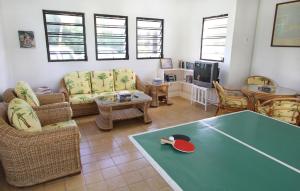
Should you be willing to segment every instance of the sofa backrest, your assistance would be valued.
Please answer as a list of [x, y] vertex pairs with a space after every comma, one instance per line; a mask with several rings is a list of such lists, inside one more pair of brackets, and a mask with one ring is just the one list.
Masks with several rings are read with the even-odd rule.
[[93, 93], [111, 92], [114, 91], [114, 80], [113, 71], [92, 71], [90, 72], [91, 76], [91, 88]]
[[71, 95], [80, 94], [88, 94], [92, 92], [91, 88], [90, 73], [89, 71], [75, 71], [77, 72], [72, 72], [65, 75], [64, 77], [64, 81], [69, 94]]
[[114, 74], [114, 83], [115, 91], [126, 90], [132, 90], [136, 89], [136, 76], [134, 72], [130, 69], [115, 69], [113, 70]]

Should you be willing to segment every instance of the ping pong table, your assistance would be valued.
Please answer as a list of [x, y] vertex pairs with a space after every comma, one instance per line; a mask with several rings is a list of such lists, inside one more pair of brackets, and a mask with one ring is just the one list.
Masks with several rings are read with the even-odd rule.
[[[131, 135], [130, 139], [144, 156], [174, 190], [195, 191], [220, 191], [233, 191], [237, 190], [250, 191], [270, 190], [274, 191], [279, 190], [288, 190], [286, 191], [300, 190], [300, 128], [250, 111], [244, 111], [206, 119], [148, 132]], [[160, 145], [160, 138], [170, 136], [173, 134], [184, 134], [190, 137], [196, 148], [195, 153], [182, 153], [173, 149], [171, 145]]]

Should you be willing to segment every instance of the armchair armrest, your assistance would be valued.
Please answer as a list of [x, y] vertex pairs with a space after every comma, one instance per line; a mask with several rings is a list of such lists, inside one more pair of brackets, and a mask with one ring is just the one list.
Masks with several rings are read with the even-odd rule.
[[65, 107], [61, 108], [51, 109], [44, 110], [40, 110], [36, 111], [38, 117], [42, 125], [43, 126], [51, 124], [60, 122], [67, 121], [71, 119], [73, 114], [72, 113], [72, 109], [69, 107]]
[[15, 93], [13, 88], [10, 88], [6, 89], [3, 93], [2, 98], [3, 96], [3, 101], [7, 103], [8, 103], [13, 99], [17, 97]]
[[65, 97], [63, 93], [51, 93], [53, 94], [49, 94], [37, 95], [38, 100], [40, 101], [41, 105], [44, 105], [56, 103], [65, 102]]
[[69, 94], [67, 89], [64, 83], [64, 80], [61, 80], [59, 91], [59, 92], [64, 94], [65, 100], [65, 101], [69, 102]]
[[144, 92], [147, 92], [147, 89], [145, 84], [140, 80], [138, 76], [136, 76], [136, 89]]
[[59, 102], [61, 103], [56, 103], [44, 105], [38, 106], [33, 106], [33, 108], [35, 111], [46, 110], [59, 108], [70, 107], [70, 104], [67, 102]]

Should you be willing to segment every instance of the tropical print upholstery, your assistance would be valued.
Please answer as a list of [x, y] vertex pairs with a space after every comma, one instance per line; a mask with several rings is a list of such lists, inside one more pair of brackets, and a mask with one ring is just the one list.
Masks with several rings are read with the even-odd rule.
[[92, 92], [95, 93], [110, 92], [114, 91], [114, 85], [113, 72], [111, 71], [92, 71], [91, 74], [91, 80]]
[[134, 72], [130, 69], [115, 69], [113, 70], [114, 74], [114, 83], [115, 91], [126, 90], [132, 90], [136, 89], [136, 77]]
[[64, 128], [75, 126], [77, 126], [76, 122], [74, 121], [76, 120], [70, 120], [68, 121], [60, 122], [48, 125], [42, 127], [43, 130], [55, 129]]
[[9, 103], [8, 108], [8, 117], [11, 124], [13, 126], [17, 129], [32, 132], [40, 131], [42, 130], [40, 121], [39, 120], [35, 112], [32, 108], [27, 102], [23, 100], [18, 98], [15, 98]]
[[239, 95], [241, 94], [234, 95], [234, 93], [228, 92], [220, 85], [218, 84], [220, 83], [215, 83], [216, 88], [218, 92], [221, 104], [226, 107], [237, 108], [246, 109], [248, 104], [248, 100], [245, 96]]
[[69, 100], [71, 104], [81, 104], [92, 103], [94, 101], [94, 97], [93, 94], [77, 94], [75, 95], [70, 95]]
[[264, 114], [279, 120], [284, 121], [288, 123], [295, 124], [297, 124], [297, 119], [299, 119], [300, 111], [300, 103], [296, 101], [290, 100], [286, 100], [280, 99], [282, 100], [275, 100], [277, 99], [273, 100], [266, 101], [266, 104], [263, 103], [257, 107], [257, 111], [260, 113]]
[[66, 87], [70, 95], [81, 94], [87, 94], [91, 93], [90, 73], [90, 72], [85, 71], [81, 71], [79, 72], [73, 72], [66, 75], [65, 75], [64, 79]]
[[38, 99], [36, 95], [29, 85], [29, 84], [23, 81], [18, 81], [15, 88], [15, 93], [17, 94], [18, 98], [20, 98], [24, 100], [31, 106], [40, 106], [39, 100]]
[[265, 77], [261, 76], [251, 76], [247, 78], [247, 84], [250, 85], [270, 85], [274, 86], [275, 85], [273, 81]]

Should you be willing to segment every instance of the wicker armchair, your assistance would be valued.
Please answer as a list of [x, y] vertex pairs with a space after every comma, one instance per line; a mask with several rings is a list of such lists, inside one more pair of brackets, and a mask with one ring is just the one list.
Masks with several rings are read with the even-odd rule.
[[213, 81], [213, 83], [217, 93], [219, 101], [218, 106], [216, 113], [216, 115], [233, 112], [244, 110], [246, 110], [248, 107], [248, 101], [247, 97], [244, 96], [240, 90], [230, 90], [222, 87], [217, 81]]
[[70, 107], [60, 108], [49, 110], [36, 111], [42, 125], [42, 131], [36, 132], [27, 132], [15, 129], [14, 127], [10, 126], [7, 117], [7, 103], [0, 103], [0, 158], [5, 174], [7, 182], [10, 184], [18, 187], [29, 186], [44, 182], [68, 175], [78, 173], [81, 171], [81, 167], [79, 143], [80, 143], [79, 136], [79, 129], [76, 125], [65, 127], [55, 128], [46, 125], [60, 122], [70, 120], [72, 116], [72, 112]]
[[[40, 110], [45, 110], [57, 108], [69, 107], [70, 105], [69, 103], [65, 101], [65, 99], [64, 94], [60, 93], [53, 93], [51, 94], [37, 95], [39, 101], [41, 105], [39, 106], [33, 106], [33, 108], [35, 111]], [[7, 103], [8, 103], [13, 99], [17, 97], [16, 93], [15, 93], [13, 88], [8, 88], [10, 89], [5, 90], [3, 94], [3, 100]]]
[[[77, 117], [82, 116], [99, 114], [99, 110], [97, 104], [94, 102], [90, 103], [78, 104], [70, 104], [73, 111], [73, 117]], [[62, 79], [60, 83], [60, 88], [59, 92], [64, 94], [64, 96], [67, 102], [71, 101], [69, 99], [70, 96], [65, 84], [64, 79]], [[147, 92], [148, 90], [146, 85], [140, 80], [138, 76], [136, 76], [136, 89], [140, 91]]]
[[300, 99], [298, 98], [275, 98], [262, 102], [264, 103], [258, 103], [256, 106], [256, 111], [260, 113], [285, 122], [290, 123], [296, 125], [300, 125]]
[[274, 81], [264, 76], [249, 76], [246, 80], [246, 84], [249, 85], [267, 85], [274, 86], [276, 85]]

